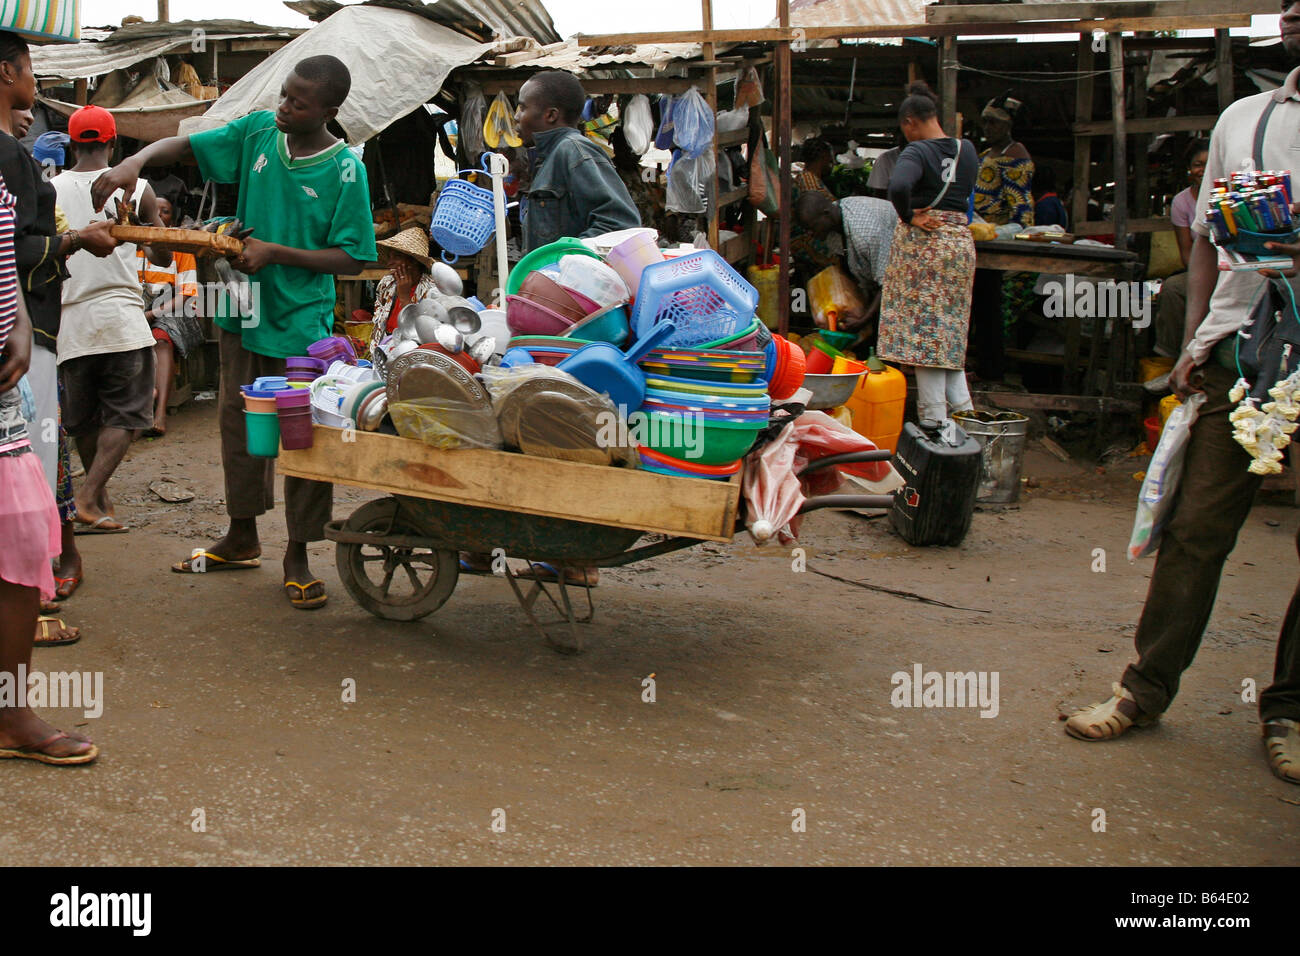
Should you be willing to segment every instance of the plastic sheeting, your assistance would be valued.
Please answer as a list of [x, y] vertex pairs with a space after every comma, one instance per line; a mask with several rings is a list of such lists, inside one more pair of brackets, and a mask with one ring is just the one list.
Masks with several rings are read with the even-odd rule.
[[[276, 108], [283, 79], [298, 61], [319, 54], [331, 54], [341, 58], [352, 74], [352, 88], [337, 117], [350, 145], [360, 144], [435, 95], [453, 69], [473, 62], [492, 48], [492, 44], [479, 43], [425, 18], [409, 12], [374, 6], [347, 6], [277, 51], [234, 84], [203, 116], [189, 119], [181, 123], [180, 134], [186, 135], [223, 125], [253, 111]], [[364, 37], [385, 37], [382, 44], [360, 42]]]

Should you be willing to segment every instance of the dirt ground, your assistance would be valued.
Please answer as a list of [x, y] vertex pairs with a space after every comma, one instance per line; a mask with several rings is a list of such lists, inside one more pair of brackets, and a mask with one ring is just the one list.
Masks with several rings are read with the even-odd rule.
[[[1031, 486], [1018, 509], [979, 512], [961, 548], [911, 549], [881, 521], [846, 512], [818, 512], [804, 524], [802, 574], [789, 548], [707, 545], [606, 574], [595, 594], [597, 613], [583, 656], [558, 656], [531, 630], [503, 580], [465, 577], [440, 612], [415, 624], [384, 623], [357, 608], [339, 583], [331, 544], [313, 547], [314, 568], [330, 587], [330, 605], [311, 614], [292, 610], [279, 591], [282, 516], [263, 522], [266, 566], [256, 572], [179, 576], [167, 567], [225, 530], [213, 402], [187, 404], [163, 441], [137, 442], [111, 487], [130, 534], [81, 538], [88, 575], [65, 615], [86, 632], [80, 645], [36, 651], [36, 668], [104, 672], [106, 705], [100, 719], [52, 710], [59, 725], [89, 732], [104, 752], [92, 767], [57, 769], [17, 760], [0, 769], [5, 808], [0, 864], [116, 864], [1292, 864], [1300, 828], [1300, 790], [1268, 774], [1253, 704], [1242, 702], [1243, 679], [1268, 685], [1279, 623], [1296, 577], [1294, 538], [1300, 514], [1283, 495], [1261, 499], [1244, 527], [1201, 650], [1164, 722], [1109, 744], [1080, 744], [1062, 734], [1062, 713], [1102, 698], [1127, 662], [1152, 563], [1124, 559], [1142, 459], [1127, 459], [1099, 474], [1091, 462], [1063, 464], [1033, 449], [1025, 462]], [[927, 670], [998, 672], [999, 712], [892, 707], [892, 674]], [[194, 502], [167, 505], [147, 489], [163, 475], [197, 492]], [[933, 606], [833, 580], [816, 573], [912, 592], [973, 611]], [[339, 487], [335, 514], [344, 516], [373, 494]], [[654, 674], [655, 702], [643, 702], [643, 679]], [[342, 701], [346, 679], [356, 681], [356, 703]]]

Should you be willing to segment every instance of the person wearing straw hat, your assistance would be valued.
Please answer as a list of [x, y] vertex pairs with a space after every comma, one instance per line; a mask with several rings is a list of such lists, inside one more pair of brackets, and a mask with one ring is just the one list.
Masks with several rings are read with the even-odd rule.
[[439, 293], [430, 271], [434, 261], [429, 254], [429, 240], [424, 230], [418, 227], [411, 227], [376, 243], [389, 266], [389, 272], [378, 283], [372, 316], [375, 324], [371, 349], [395, 330], [398, 317], [405, 306]]

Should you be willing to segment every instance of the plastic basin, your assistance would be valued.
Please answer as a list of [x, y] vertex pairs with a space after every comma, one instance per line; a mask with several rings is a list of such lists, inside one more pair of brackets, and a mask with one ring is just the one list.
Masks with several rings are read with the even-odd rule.
[[563, 256], [572, 254], [585, 255], [599, 260], [599, 255], [577, 239], [563, 238], [553, 243], [540, 247], [524, 256], [510, 272], [506, 285], [507, 296], [517, 294], [526, 277], [534, 271], [558, 262]]
[[507, 322], [512, 332], [522, 334], [561, 335], [574, 324], [571, 320], [542, 305], [517, 295], [507, 295]]
[[690, 414], [680, 415], [652, 411], [645, 413], [650, 422], [646, 430], [650, 446], [653, 450], [672, 457], [703, 465], [721, 465], [733, 463], [743, 457], [767, 424], [767, 418], [752, 424], [706, 420]]
[[630, 335], [629, 317], [625, 305], [613, 305], [600, 310], [590, 315], [570, 328], [567, 334], [572, 339], [584, 341], [604, 341], [621, 347], [626, 343]]

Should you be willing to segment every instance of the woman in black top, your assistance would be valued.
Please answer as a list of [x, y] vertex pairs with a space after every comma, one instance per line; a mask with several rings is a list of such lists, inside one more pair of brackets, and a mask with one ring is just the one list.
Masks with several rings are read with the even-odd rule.
[[975, 252], [968, 228], [967, 210], [980, 164], [973, 143], [945, 136], [938, 120], [935, 100], [924, 83], [912, 84], [899, 112], [899, 124], [909, 144], [900, 155], [890, 179], [889, 198], [900, 215], [883, 289], [878, 352], [883, 359], [914, 366], [918, 390], [918, 418], [941, 423], [952, 412], [972, 408], [964, 368]]
[[[29, 437], [51, 484], [64, 522], [64, 547], [59, 566], [59, 597], [69, 596], [83, 574], [70, 522], [75, 512], [69, 483], [61, 495], [58, 478], [61, 429], [49, 429], [47, 422], [58, 422], [58, 387], [55, 354], [61, 311], [61, 292], [68, 256], [82, 247], [98, 257], [108, 255], [117, 244], [108, 231], [111, 224], [105, 221], [81, 230], [57, 231], [55, 223], [56, 190], [50, 181], [54, 170], [42, 168], [15, 136], [17, 113], [33, 108], [37, 87], [26, 42], [14, 33], [0, 31], [0, 174], [17, 200], [14, 248], [20, 286], [31, 322], [34, 345], [27, 377], [36, 399], [37, 417]], [[42, 628], [43, 643], [64, 642], [76, 634], [58, 625]]]

